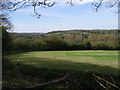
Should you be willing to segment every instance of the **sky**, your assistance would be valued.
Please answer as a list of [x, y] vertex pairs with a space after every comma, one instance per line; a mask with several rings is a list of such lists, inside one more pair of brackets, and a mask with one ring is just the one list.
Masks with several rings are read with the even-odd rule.
[[91, 2], [82, 2], [84, 3], [77, 4], [73, 6], [72, 6], [68, 4], [56, 4], [52, 7], [46, 8], [43, 7], [37, 8], [38, 13], [42, 14], [40, 15], [42, 16], [38, 19], [35, 17], [34, 16], [33, 8], [31, 7], [26, 8], [24, 9], [20, 9], [16, 11], [11, 13], [10, 15], [11, 17], [11, 21], [14, 26], [14, 28], [13, 32], [24, 33], [33, 32], [38, 33], [38, 32], [42, 33], [51, 32], [49, 31], [65, 30], [82, 29], [92, 30], [93, 29], [108, 29], [106, 30], [113, 29], [117, 29], [118, 27], [118, 14], [113, 11], [115, 10], [106, 7], [106, 4], [104, 4], [100, 7], [98, 12], [95, 12], [94, 6], [93, 6]]

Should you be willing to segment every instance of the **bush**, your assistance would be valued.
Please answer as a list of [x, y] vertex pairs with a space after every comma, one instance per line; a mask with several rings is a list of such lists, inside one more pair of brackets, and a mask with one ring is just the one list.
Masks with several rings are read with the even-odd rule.
[[94, 46], [94, 49], [104, 50], [108, 50], [111, 49], [108, 45], [104, 44], [96, 44], [98, 45]]
[[60, 39], [48, 39], [44, 41], [45, 46], [44, 44], [43, 50], [67, 50], [68, 46], [68, 44], [64, 41]]
[[83, 49], [88, 50], [92, 49], [92, 44], [88, 41], [87, 41], [83, 43]]
[[72, 50], [82, 50], [83, 48], [83, 44], [76, 43], [72, 43], [71, 45], [70, 43], [69, 49]]
[[67, 42], [61, 39], [55, 38], [51, 38], [53, 39], [43, 39], [45, 40], [41, 39], [43, 40], [39, 39], [31, 40], [32, 39], [24, 40], [13, 40], [12, 45], [12, 50], [16, 52], [17, 50], [17, 52], [26, 51], [37, 51], [48, 50], [52, 50], [50, 51], [55, 50], [93, 50], [91, 49], [100, 50], [106, 50], [115, 49], [119, 49], [120, 47], [118, 46], [110, 46], [109, 44], [109, 46], [106, 44], [97, 44], [93, 46], [92, 45], [89, 41], [87, 41], [83, 43], [73, 43]]
[[30, 51], [31, 49], [30, 50], [31, 46], [30, 48], [31, 45], [29, 41], [27, 40], [14, 40], [12, 46], [12, 50], [15, 51], [19, 52], [24, 51]]

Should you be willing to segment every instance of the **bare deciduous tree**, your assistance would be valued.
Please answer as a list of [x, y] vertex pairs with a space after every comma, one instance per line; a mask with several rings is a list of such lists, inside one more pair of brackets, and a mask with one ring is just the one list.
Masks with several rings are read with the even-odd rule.
[[[46, 7], [44, 8], [49, 7], [50, 7], [54, 6], [57, 2], [61, 1], [61, 0], [8, 0], [4, 1], [0, 1], [0, 9], [2, 12], [7, 11], [15, 11], [19, 9], [29, 7], [33, 7], [33, 10], [35, 14], [37, 17], [38, 18], [40, 18], [41, 14], [40, 14], [36, 11], [36, 7]], [[120, 0], [113, 0], [115, 1], [111, 0], [107, 0], [109, 1], [103, 0], [93, 0], [92, 4], [95, 8], [96, 11], [98, 11], [98, 10], [104, 1], [106, 3], [106, 7], [113, 8], [114, 7], [118, 7], [118, 12], [120, 12]], [[72, 7], [74, 4], [74, 3], [76, 0], [62, 0], [64, 2], [70, 4]], [[83, 0], [78, 0], [80, 2], [85, 1]]]
[[0, 16], [0, 27], [4, 27], [8, 30], [12, 30], [13, 25], [11, 23], [7, 14], [5, 13], [1, 13]]

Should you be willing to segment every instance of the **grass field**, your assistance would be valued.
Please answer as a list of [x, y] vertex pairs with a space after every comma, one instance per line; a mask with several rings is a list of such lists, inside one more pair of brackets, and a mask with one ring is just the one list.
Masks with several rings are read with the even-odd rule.
[[[14, 54], [7, 56], [13, 63], [17, 63], [16, 66], [18, 70], [19, 67], [19, 72], [23, 73], [22, 78], [24, 74], [26, 78], [27, 74], [30, 78], [31, 75], [37, 77], [37, 80], [39, 80], [39, 82], [49, 81], [54, 79], [59, 78], [67, 74], [77, 72], [77, 73], [80, 72], [78, 75], [80, 74], [83, 79], [84, 77], [83, 82], [85, 78], [88, 74], [88, 77], [92, 75], [90, 74], [96, 73], [99, 75], [112, 75], [117, 77], [118, 73], [118, 51], [113, 51], [95, 50], [85, 50], [83, 51], [39, 51], [27, 52], [16, 54]], [[88, 83], [89, 83], [93, 77], [89, 77], [91, 78], [85, 80], [84, 84]], [[9, 79], [5, 79], [5, 81], [9, 81], [10, 77]], [[90, 86], [88, 84], [88, 87], [92, 87], [94, 84]], [[15, 81], [15, 79], [12, 79], [12, 81]], [[17, 70], [12, 70], [16, 72]], [[6, 75], [3, 77], [7, 77]], [[78, 77], [76, 76], [75, 76], [76, 78]], [[82, 85], [84, 86], [86, 85]], [[19, 78], [19, 75], [18, 76]]]
[[[94, 70], [98, 72], [105, 72], [109, 71], [107, 70], [108, 66], [110, 68], [118, 68], [118, 51], [101, 51], [97, 50], [99, 51], [89, 50], [91, 51], [42, 51], [32, 52], [28, 52], [20, 54], [11, 55], [10, 57], [16, 58], [14, 59], [17, 61], [18, 61], [22, 62], [26, 64], [30, 64], [40, 67], [54, 68], [59, 69], [78, 70], [76, 71], [83, 70]], [[113, 73], [113, 72], [114, 71], [110, 72]], [[109, 72], [111, 71], [110, 69]], [[106, 68], [103, 68], [104, 67]], [[102, 70], [103, 69], [105, 70]]]

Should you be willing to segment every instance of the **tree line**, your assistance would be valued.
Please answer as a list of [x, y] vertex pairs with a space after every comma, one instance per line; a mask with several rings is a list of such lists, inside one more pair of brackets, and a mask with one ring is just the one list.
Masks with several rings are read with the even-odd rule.
[[[6, 38], [2, 38], [5, 40], [3, 42], [3, 51], [8, 52], [17, 52], [32, 51], [48, 51], [63, 50], [118, 50], [120, 47], [116, 45], [117, 46], [111, 46], [104, 44], [100, 44], [92, 45], [90, 41], [88, 41], [81, 43], [75, 43], [67, 42], [64, 40], [57, 38], [50, 39], [46, 39], [40, 40], [42, 39], [30, 40], [15, 40], [9, 39], [8, 38], [7, 36]], [[8, 43], [4, 43], [4, 42], [8, 42], [9, 41], [10, 42]], [[6, 40], [4, 39], [7, 39], [9, 40], [8, 41]]]

